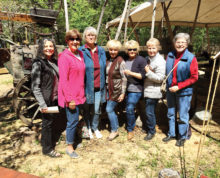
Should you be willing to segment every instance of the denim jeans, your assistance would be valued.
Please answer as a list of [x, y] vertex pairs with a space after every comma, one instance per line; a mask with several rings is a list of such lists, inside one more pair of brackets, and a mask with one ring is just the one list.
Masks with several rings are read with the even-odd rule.
[[142, 96], [142, 92], [128, 92], [126, 100], [126, 108], [127, 124], [127, 128], [128, 132], [134, 131], [132, 130], [134, 129], [136, 120], [135, 115], [135, 107], [137, 103], [141, 97]]
[[89, 104], [85, 103], [84, 106], [84, 118], [87, 125], [87, 128], [90, 129], [92, 128], [94, 131], [98, 130], [99, 120], [99, 115], [101, 114], [100, 110], [101, 98], [101, 91], [97, 91], [96, 93], [95, 91], [95, 103], [93, 104]]
[[191, 103], [192, 95], [182, 96], [177, 96], [176, 93], [172, 93], [168, 91], [167, 94], [168, 111], [167, 115], [169, 122], [169, 130], [168, 135], [172, 137], [174, 137], [176, 136], [175, 127], [175, 120], [176, 114], [175, 116], [176, 110], [176, 108], [179, 112], [179, 119], [181, 119], [177, 122], [178, 126], [178, 138], [181, 139], [188, 139], [189, 120], [189, 112]]
[[158, 102], [158, 99], [156, 99], [146, 98], [146, 114], [147, 118], [146, 119], [146, 123], [148, 131], [148, 133], [153, 134], [157, 133], [156, 132], [155, 128], [156, 124], [156, 120], [155, 109]]
[[109, 121], [110, 119], [111, 131], [113, 132], [117, 131], [118, 127], [119, 127], [118, 118], [114, 110], [118, 103], [118, 102], [110, 100], [107, 101], [106, 111], [108, 115]]
[[77, 107], [73, 110], [72, 110], [67, 107], [65, 108], [66, 112], [67, 120], [66, 135], [66, 143], [69, 144], [73, 144], [74, 142], [76, 131], [77, 126], [79, 119], [79, 106], [75, 106]]

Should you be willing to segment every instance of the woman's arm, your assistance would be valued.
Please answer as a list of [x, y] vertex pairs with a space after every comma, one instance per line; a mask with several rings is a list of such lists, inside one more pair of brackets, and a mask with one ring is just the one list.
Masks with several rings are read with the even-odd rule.
[[47, 108], [47, 105], [42, 94], [41, 87], [40, 89], [41, 79], [41, 63], [39, 62], [34, 62], [32, 66], [31, 77], [31, 88], [35, 97], [39, 104], [41, 109], [43, 109], [43, 110]]
[[142, 75], [140, 73], [134, 72], [131, 71], [126, 69], [125, 71], [124, 69], [124, 73], [127, 75], [129, 75], [138, 79], [142, 79]]

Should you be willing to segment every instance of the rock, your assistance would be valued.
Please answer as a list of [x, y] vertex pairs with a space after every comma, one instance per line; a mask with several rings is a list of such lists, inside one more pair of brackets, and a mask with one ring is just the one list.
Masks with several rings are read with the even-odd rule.
[[180, 174], [176, 171], [172, 169], [168, 168], [164, 168], [166, 169], [162, 169], [159, 174], [158, 178], [180, 178]]

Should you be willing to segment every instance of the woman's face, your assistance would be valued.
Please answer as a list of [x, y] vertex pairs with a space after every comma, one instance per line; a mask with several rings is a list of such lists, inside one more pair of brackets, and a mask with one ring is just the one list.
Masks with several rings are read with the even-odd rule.
[[47, 59], [51, 59], [51, 58], [54, 53], [54, 46], [52, 42], [50, 41], [46, 41], [44, 45], [44, 47], [43, 52]]
[[85, 38], [86, 43], [88, 44], [92, 44], [93, 45], [96, 41], [96, 35], [93, 34], [89, 32], [87, 32]]
[[137, 55], [138, 51], [137, 52], [137, 48], [133, 47], [130, 47], [126, 50], [128, 51], [128, 55], [130, 59], [134, 59]]
[[158, 54], [158, 49], [156, 45], [157, 44], [152, 43], [150, 44], [148, 44], [147, 47], [147, 51], [149, 56], [152, 57], [156, 56], [157, 52]]
[[186, 39], [182, 37], [183, 38], [178, 38], [175, 43], [174, 46], [177, 52], [180, 53], [184, 51], [188, 46]]
[[119, 50], [115, 48], [109, 48], [109, 52], [110, 56], [112, 59], [116, 58], [119, 52]]
[[80, 45], [80, 40], [78, 36], [76, 35], [70, 38], [69, 39], [67, 42], [67, 44], [69, 48], [69, 50], [73, 53], [75, 53], [79, 47]]

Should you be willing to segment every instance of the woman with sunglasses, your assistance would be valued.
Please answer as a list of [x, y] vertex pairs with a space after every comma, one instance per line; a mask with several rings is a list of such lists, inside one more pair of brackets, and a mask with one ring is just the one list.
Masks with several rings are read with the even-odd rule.
[[90, 139], [94, 138], [92, 133], [92, 129], [98, 139], [102, 138], [102, 134], [101, 133], [98, 129], [99, 121], [99, 116], [101, 113], [101, 103], [104, 103], [106, 100], [105, 79], [106, 61], [106, 57], [105, 50], [101, 47], [96, 44], [97, 34], [97, 30], [93, 27], [87, 27], [84, 31], [83, 35], [83, 39], [87, 43], [79, 49], [83, 52], [85, 61], [86, 69], [85, 91], [86, 97], [86, 102], [84, 105], [84, 113], [83, 111], [85, 122], [86, 120], [87, 127], [89, 130]]
[[85, 96], [84, 87], [85, 65], [83, 56], [82, 52], [78, 50], [81, 40], [81, 35], [78, 30], [74, 29], [66, 32], [65, 40], [68, 46], [69, 47], [59, 54], [58, 63], [59, 70], [60, 76], [58, 92], [58, 100], [59, 106], [65, 108], [66, 112], [67, 119], [66, 136], [66, 141], [67, 145], [66, 152], [71, 158], [78, 158], [79, 156], [75, 151], [73, 145], [75, 138], [76, 128], [78, 123], [79, 117], [79, 111], [80, 107], [86, 100]]
[[126, 62], [126, 69], [124, 73], [126, 74], [127, 78], [127, 89], [126, 108], [127, 124], [127, 128], [128, 134], [127, 139], [130, 140], [134, 137], [134, 129], [136, 121], [135, 114], [135, 107], [142, 95], [143, 89], [143, 82], [145, 77], [145, 73], [146, 59], [141, 56], [138, 55], [139, 47], [139, 43], [133, 40], [131, 40], [125, 43], [125, 49], [128, 55], [128, 59]]

